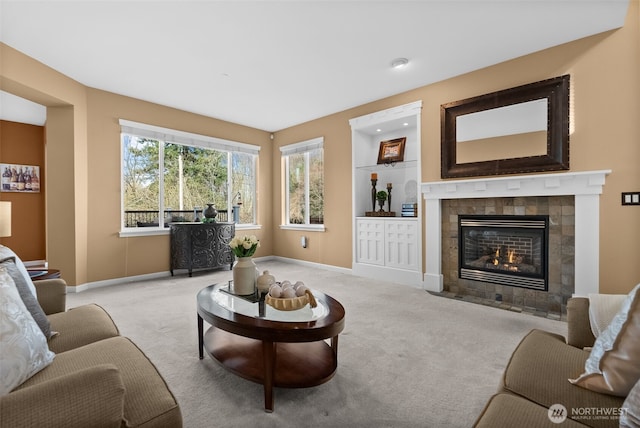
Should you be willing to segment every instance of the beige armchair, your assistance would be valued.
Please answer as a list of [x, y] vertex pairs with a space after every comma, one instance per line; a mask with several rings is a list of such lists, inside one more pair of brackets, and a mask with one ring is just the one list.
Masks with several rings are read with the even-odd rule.
[[103, 308], [95, 304], [85, 305], [66, 311], [66, 283], [61, 279], [35, 281], [39, 302], [51, 324], [51, 330], [58, 333], [48, 340], [49, 349], [56, 354], [54, 361], [6, 395], [0, 397], [0, 428], [31, 427], [177, 427], [182, 427], [181, 411], [176, 400], [158, 371], [141, 350], [127, 338], [120, 336], [115, 323]]

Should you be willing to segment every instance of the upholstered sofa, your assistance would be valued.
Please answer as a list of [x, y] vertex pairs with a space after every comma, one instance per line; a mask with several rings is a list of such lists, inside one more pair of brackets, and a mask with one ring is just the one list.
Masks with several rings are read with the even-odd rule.
[[568, 300], [567, 311], [568, 334], [566, 339], [559, 335], [540, 330], [533, 330], [525, 336], [513, 353], [505, 370], [497, 393], [491, 397], [474, 425], [478, 428], [521, 427], [599, 427], [637, 426], [632, 421], [638, 416], [637, 396], [640, 391], [640, 381], [628, 396], [635, 395], [636, 404], [632, 406], [626, 397], [599, 392], [572, 383], [568, 379], [577, 379], [585, 370], [585, 363], [590, 356], [590, 347], [594, 346], [595, 338], [592, 331], [589, 315], [589, 299], [576, 297]]
[[[95, 304], [85, 305], [66, 311], [66, 283], [61, 279], [33, 281], [37, 292], [37, 299], [49, 323], [51, 332], [46, 343], [49, 349], [45, 353], [46, 364], [12, 390], [0, 397], [0, 427], [152, 427], [182, 427], [182, 418], [178, 403], [154, 365], [132, 341], [119, 335], [118, 329], [109, 315], [103, 308]], [[23, 343], [4, 341], [13, 333], [3, 326], [2, 358], [9, 359], [12, 348], [23, 348]], [[3, 323], [9, 325], [7, 312], [12, 312], [3, 293], [2, 309]], [[5, 383], [17, 366], [8, 366], [5, 359], [2, 374]], [[6, 286], [5, 268], [0, 265], [0, 286], [3, 292], [10, 291]], [[27, 337], [23, 334], [19, 335], [13, 337]]]

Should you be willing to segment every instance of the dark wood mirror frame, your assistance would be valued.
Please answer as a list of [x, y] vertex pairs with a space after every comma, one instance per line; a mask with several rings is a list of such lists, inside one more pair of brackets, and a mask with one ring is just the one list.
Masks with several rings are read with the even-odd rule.
[[[570, 89], [569, 74], [554, 78], [467, 99], [441, 105], [441, 178], [449, 178], [562, 170], [569, 170], [569, 97]], [[548, 99], [547, 153], [543, 155], [465, 163], [457, 163], [456, 156], [457, 152], [456, 121], [458, 116], [540, 99]]]

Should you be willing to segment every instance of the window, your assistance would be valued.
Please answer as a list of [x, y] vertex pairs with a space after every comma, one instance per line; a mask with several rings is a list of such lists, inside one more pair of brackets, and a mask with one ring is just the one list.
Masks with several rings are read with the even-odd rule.
[[256, 172], [257, 153], [260, 147], [121, 120], [122, 162], [122, 185], [123, 229], [144, 227], [163, 228], [171, 221], [192, 221], [203, 216], [203, 211], [209, 203], [221, 211], [219, 219], [233, 221], [233, 214], [230, 209], [234, 204], [239, 209], [238, 224], [255, 224]]
[[284, 163], [285, 173], [285, 218], [285, 226], [295, 226], [299, 225], [306, 227], [322, 226], [324, 222], [324, 192], [323, 137], [281, 147], [281, 151]]

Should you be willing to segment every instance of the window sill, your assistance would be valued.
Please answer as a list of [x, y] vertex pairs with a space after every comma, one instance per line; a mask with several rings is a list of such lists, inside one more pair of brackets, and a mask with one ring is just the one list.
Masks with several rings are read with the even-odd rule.
[[280, 229], [285, 230], [296, 230], [309, 231], [324, 232], [325, 228], [324, 224], [320, 225], [297, 225], [289, 224], [287, 225], [280, 225]]
[[[119, 233], [119, 237], [123, 238], [134, 237], [152, 236], [165, 235], [169, 235], [169, 228], [163, 228], [152, 227], [148, 228], [133, 228], [121, 230]], [[236, 224], [235, 229], [236, 231], [241, 230], [261, 230], [263, 226], [256, 224]]]
[[121, 230], [119, 233], [119, 237], [123, 238], [134, 237], [148, 236], [169, 235], [169, 228], [161, 228], [151, 227], [149, 228], [134, 228]]
[[262, 229], [262, 225], [258, 224], [237, 224], [236, 223], [235, 228], [236, 231], [241, 230], [260, 230]]

